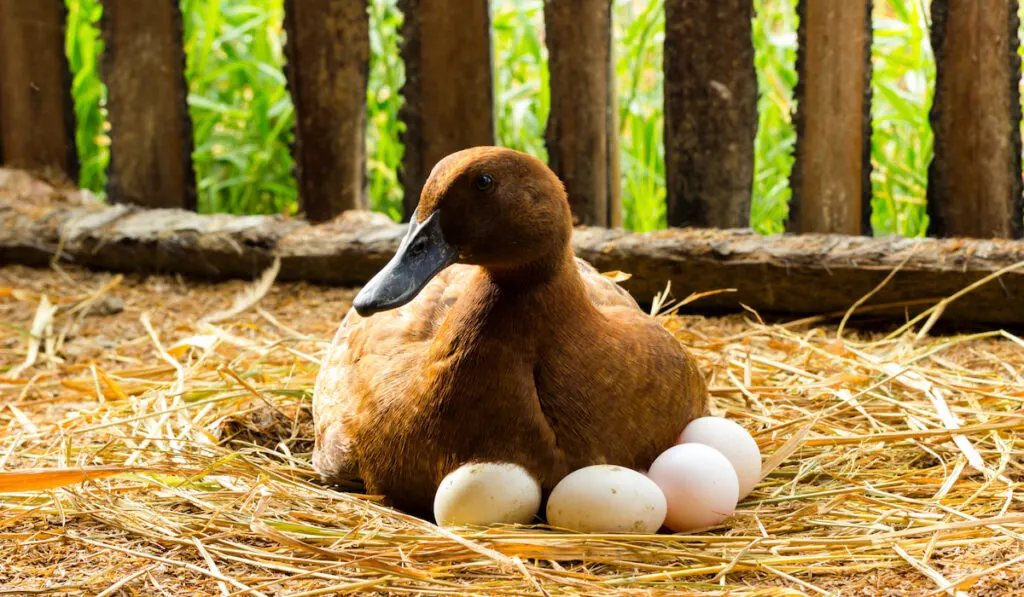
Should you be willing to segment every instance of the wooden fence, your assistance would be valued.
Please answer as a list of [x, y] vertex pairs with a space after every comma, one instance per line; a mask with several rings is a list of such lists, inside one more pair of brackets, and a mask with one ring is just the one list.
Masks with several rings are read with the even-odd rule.
[[[936, 153], [929, 173], [928, 206], [934, 235], [1014, 239], [1022, 235], [1022, 203], [1017, 0], [932, 0], [933, 35], [938, 75], [932, 118]], [[675, 226], [730, 228], [749, 226], [757, 113], [757, 87], [751, 31], [753, 0], [665, 0], [665, 136], [668, 224]], [[870, 234], [871, 0], [803, 0], [799, 5], [797, 146], [789, 231], [857, 235]], [[110, 199], [117, 203], [196, 209], [196, 184], [190, 159], [194, 144], [186, 101], [181, 17], [177, 0], [103, 0], [102, 34], [106, 43], [102, 72], [108, 89], [111, 132]], [[321, 221], [366, 205], [365, 141], [369, 38], [367, 8], [360, 0], [286, 0], [287, 76], [296, 111], [296, 157], [300, 207], [310, 221]], [[488, 0], [399, 0], [404, 20], [402, 55], [406, 65], [403, 179], [407, 217], [433, 164], [447, 153], [469, 146], [495, 143]], [[551, 109], [546, 136], [551, 164], [565, 182], [578, 223], [612, 228], [621, 222], [610, 0], [547, 0], [544, 13], [551, 74]], [[28, 168], [53, 168], [76, 176], [73, 115], [64, 45], [65, 0], [0, 0], [0, 154], [5, 164]]]

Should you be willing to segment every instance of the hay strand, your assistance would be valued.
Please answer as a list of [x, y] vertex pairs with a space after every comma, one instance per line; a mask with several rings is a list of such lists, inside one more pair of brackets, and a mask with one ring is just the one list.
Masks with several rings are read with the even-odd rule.
[[[310, 393], [324, 352], [353, 292], [274, 283], [259, 291], [260, 299], [217, 323], [200, 320], [242, 296], [253, 296], [253, 286], [239, 282], [210, 286], [154, 277], [119, 279], [69, 268], [60, 274], [4, 267], [0, 272], [0, 379], [0, 537], [0, 591], [186, 595], [291, 595], [368, 594], [427, 595], [641, 595], [662, 593], [748, 596], [878, 594], [882, 589], [906, 594], [1009, 595], [1019, 590], [1024, 571], [1024, 498], [1020, 487], [1024, 474], [1024, 341], [1007, 330], [943, 337], [867, 332], [851, 327], [815, 327], [816, 323], [767, 324], [752, 314], [726, 318], [685, 317], [667, 293], [661, 304], [663, 325], [692, 348], [708, 378], [716, 411], [750, 429], [764, 454], [761, 481], [730, 520], [701, 534], [581, 535], [538, 526], [446, 531], [383, 506], [378, 497], [361, 495], [358, 487], [322, 487], [311, 467]], [[68, 329], [62, 346], [47, 356], [44, 325], [34, 340], [38, 358], [24, 368], [31, 347], [24, 332], [34, 329], [45, 296], [50, 303], [49, 329]], [[118, 313], [77, 307], [100, 295], [124, 301]], [[58, 573], [54, 562], [75, 562]]]
[[121, 474], [143, 470], [138, 467], [110, 466], [94, 466], [90, 467], [54, 469], [30, 469], [10, 471], [0, 471], [0, 493], [20, 493], [41, 491], [63, 487], [92, 480], [97, 480]]

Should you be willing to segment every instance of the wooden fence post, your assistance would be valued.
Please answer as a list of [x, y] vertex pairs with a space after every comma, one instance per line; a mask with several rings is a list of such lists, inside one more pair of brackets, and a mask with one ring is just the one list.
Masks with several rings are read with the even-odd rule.
[[173, 207], [196, 210], [196, 189], [192, 158], [194, 141], [187, 101], [188, 90], [184, 75], [185, 61], [181, 15], [178, 0], [103, 0], [102, 30], [106, 45], [102, 63], [104, 81], [107, 85], [111, 146], [108, 191], [111, 201], [151, 207]]
[[791, 179], [793, 193], [787, 227], [792, 232], [844, 233], [853, 235], [870, 234], [871, 164], [870, 157], [871, 135], [871, 0], [800, 0], [797, 65], [799, 80], [795, 94], [798, 104], [796, 118], [797, 139], [796, 158]]
[[64, 0], [0, 0], [0, 158], [5, 164], [25, 168], [52, 168], [62, 172], [76, 183], [78, 176], [78, 160], [75, 142], [75, 122], [73, 101], [70, 94], [71, 80], [65, 49], [66, 10]]
[[295, 151], [300, 207], [310, 221], [329, 220], [343, 211], [366, 208], [366, 98], [370, 56], [369, 21], [366, 2], [362, 0], [285, 0], [285, 25], [287, 32], [288, 81], [296, 112], [296, 134]]
[[1020, 59], [1018, 55], [1018, 2], [1014, 0], [932, 0], [932, 42], [936, 58], [937, 82], [931, 117], [935, 154], [929, 170], [928, 205], [931, 234], [941, 236], [1020, 238], [1022, 234], [1021, 140], [1020, 133], [1021, 107], [1019, 101]]
[[406, 127], [402, 140], [405, 146], [401, 177], [404, 188], [404, 216], [407, 221], [417, 206], [424, 181], [437, 161], [453, 152], [470, 147], [494, 144], [494, 125], [489, 14], [487, 0], [398, 0], [399, 9], [404, 13], [402, 55], [406, 69], [406, 81], [402, 91], [406, 101], [399, 114]]
[[546, 40], [549, 51], [551, 106], [545, 137], [551, 166], [565, 183], [575, 223], [608, 227], [621, 225], [620, 184], [618, 177], [618, 134], [611, 36], [612, 20], [610, 0], [546, 0], [545, 7]]
[[732, 227], [749, 227], [754, 163], [754, 143], [757, 127], [757, 84], [752, 36], [753, 0], [666, 0], [665, 66], [665, 129], [667, 217], [669, 226]]

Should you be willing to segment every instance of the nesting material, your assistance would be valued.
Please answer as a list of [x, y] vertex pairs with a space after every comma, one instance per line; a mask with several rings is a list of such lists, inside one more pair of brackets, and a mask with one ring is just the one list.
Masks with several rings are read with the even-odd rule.
[[[413, 594], [438, 595], [638, 595], [693, 591], [709, 595], [930, 594], [1011, 595], [1024, 589], [1024, 490], [1024, 341], [1009, 332], [993, 331], [957, 336], [917, 336], [921, 322], [892, 335], [837, 329], [835, 320], [763, 325], [754, 314], [731, 318], [666, 317], [664, 325], [694, 350], [709, 378], [716, 414], [751, 431], [764, 457], [762, 481], [723, 524], [704, 532], [681, 535], [585, 535], [534, 527], [452, 532], [385, 508], [376, 497], [359, 495], [358, 479], [342, 489], [320, 486], [311, 468], [309, 397], [320, 358], [350, 300], [351, 292], [292, 284], [272, 286], [259, 301], [214, 324], [202, 318], [224, 311], [253, 288], [239, 282], [210, 286], [167, 278], [123, 278], [78, 270], [44, 271], [0, 267], [0, 471], [46, 469], [14, 480], [0, 473], [0, 519], [0, 589], [73, 594], [230, 595]], [[91, 309], [108, 297], [124, 301], [121, 311]], [[48, 304], [56, 309], [45, 326], [33, 326]]]

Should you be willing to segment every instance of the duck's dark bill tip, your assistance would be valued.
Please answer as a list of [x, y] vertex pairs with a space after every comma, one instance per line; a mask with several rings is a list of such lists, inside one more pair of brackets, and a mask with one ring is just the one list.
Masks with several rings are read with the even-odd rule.
[[402, 306], [413, 300], [434, 276], [457, 260], [458, 251], [446, 242], [441, 231], [439, 217], [436, 211], [422, 223], [418, 223], [414, 214], [409, 225], [409, 230], [394, 257], [355, 297], [353, 306], [359, 316], [366, 317], [378, 312], [394, 309]]

